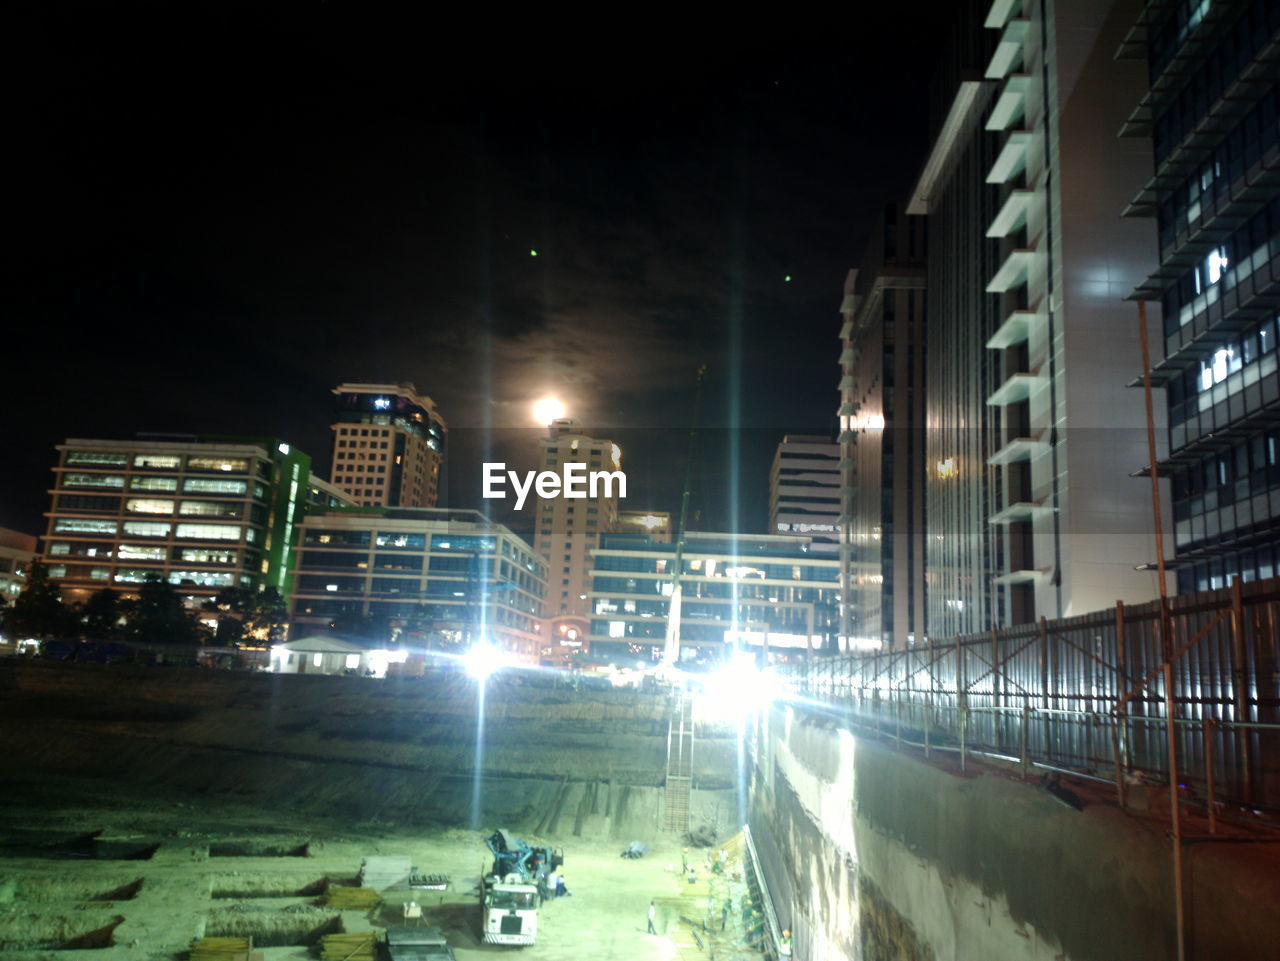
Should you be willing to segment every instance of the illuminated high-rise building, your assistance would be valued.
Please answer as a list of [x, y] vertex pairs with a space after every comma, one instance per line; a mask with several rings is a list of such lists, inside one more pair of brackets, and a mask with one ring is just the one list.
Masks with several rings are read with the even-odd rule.
[[[586, 636], [589, 627], [587, 596], [591, 589], [591, 552], [599, 545], [599, 534], [615, 530], [621, 489], [615, 478], [614, 483], [597, 485], [595, 495], [582, 498], [536, 498], [530, 494], [531, 509], [537, 510], [533, 537], [536, 547], [547, 563], [546, 613], [551, 642], [555, 645], [566, 639], [577, 644]], [[561, 419], [552, 422], [546, 437], [542, 438], [539, 470], [562, 474], [566, 464], [582, 464], [586, 473], [621, 471], [621, 450], [611, 441], [588, 436], [571, 420]]]
[[151, 574], [174, 586], [191, 607], [229, 587], [254, 590], [269, 587], [286, 595], [298, 525], [307, 506], [325, 508], [350, 504], [343, 493], [310, 473], [310, 456], [276, 439], [180, 435], [141, 435], [138, 440], [71, 439], [59, 446], [43, 553], [51, 577], [62, 584], [64, 599], [79, 603], [101, 587], [133, 594]]
[[770, 471], [768, 532], [772, 534], [802, 534], [810, 537], [812, 550], [835, 553], [837, 549], [837, 527], [840, 509], [840, 448], [828, 436], [786, 435], [777, 447]]
[[[1150, 489], [1129, 475], [1147, 460], [1144, 406], [1141, 393], [1128, 389], [1141, 357], [1135, 306], [1126, 302], [1155, 248], [1155, 230], [1146, 222], [1120, 219], [1117, 214], [1150, 178], [1150, 153], [1115, 136], [1149, 82], [1140, 64], [1115, 58], [1142, 5], [1134, 0], [1112, 2], [964, 0], [954, 6], [962, 21], [937, 81], [931, 121], [933, 145], [906, 209], [928, 219], [926, 407], [927, 629], [936, 638], [1094, 611], [1115, 604], [1148, 601], [1158, 592], [1154, 576], [1139, 569], [1154, 556]], [[1169, 11], [1195, 8], [1197, 4], [1160, 5]]]
[[1151, 179], [1130, 195], [1123, 215], [1139, 226], [1155, 221], [1159, 251], [1143, 267], [1152, 271], [1133, 294], [1152, 303], [1150, 331], [1153, 386], [1166, 388], [1169, 454], [1159, 473], [1171, 480], [1174, 537], [1163, 542], [1182, 591], [1219, 589], [1239, 580], [1267, 579], [1280, 571], [1280, 374], [1277, 348], [1280, 295], [1280, 124], [1280, 90], [1274, 64], [1280, 37], [1280, 7], [1272, 0], [1206, 3], [1147, 3], [1129, 21], [1133, 28], [1117, 56], [1145, 62], [1152, 90], [1122, 106], [1130, 115], [1120, 130], [1122, 144], [1154, 160]]
[[334, 440], [331, 481], [362, 506], [434, 507], [438, 500], [447, 427], [430, 397], [419, 394], [412, 383], [386, 384], [344, 383], [332, 390], [337, 399], [332, 426]]
[[901, 647], [923, 637], [925, 600], [924, 560], [925, 236], [925, 218], [907, 216], [900, 204], [888, 204], [878, 222], [861, 267], [848, 274], [842, 312], [841, 448], [842, 454], [842, 636], [854, 648]]

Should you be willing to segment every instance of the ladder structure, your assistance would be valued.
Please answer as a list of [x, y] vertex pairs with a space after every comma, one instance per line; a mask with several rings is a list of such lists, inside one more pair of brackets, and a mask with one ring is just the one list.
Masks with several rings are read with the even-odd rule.
[[689, 823], [694, 737], [692, 710], [692, 698], [684, 691], [678, 691], [673, 698], [669, 721], [667, 765], [664, 798], [663, 822], [662, 826], [664, 831], [683, 833], [689, 831]]

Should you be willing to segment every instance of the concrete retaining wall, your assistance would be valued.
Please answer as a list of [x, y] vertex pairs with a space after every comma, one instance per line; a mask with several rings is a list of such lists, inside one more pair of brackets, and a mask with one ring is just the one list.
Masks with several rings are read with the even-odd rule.
[[[763, 721], [754, 745], [750, 817], [783, 924], [793, 929], [797, 959], [847, 958], [880, 961], [1164, 961], [1175, 957], [1171, 852], [1163, 824], [1099, 802], [1078, 813], [1033, 785], [996, 774], [962, 777], [880, 745], [858, 739], [822, 720], [782, 707]], [[1275, 958], [1280, 931], [1273, 907], [1280, 901], [1280, 845], [1204, 843], [1187, 846], [1190, 959]]]

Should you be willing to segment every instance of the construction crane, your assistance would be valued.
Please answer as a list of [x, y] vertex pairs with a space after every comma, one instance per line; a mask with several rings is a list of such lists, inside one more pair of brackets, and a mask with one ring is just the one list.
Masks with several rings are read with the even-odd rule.
[[689, 435], [689, 449], [680, 512], [677, 526], [675, 552], [671, 574], [671, 592], [669, 600], [662, 665], [665, 670], [673, 670], [678, 664], [680, 656], [680, 630], [682, 591], [681, 584], [682, 566], [688, 510], [691, 492], [693, 468], [697, 451], [697, 441], [703, 380], [708, 368], [706, 364], [702, 364], [698, 370], [692, 420]]

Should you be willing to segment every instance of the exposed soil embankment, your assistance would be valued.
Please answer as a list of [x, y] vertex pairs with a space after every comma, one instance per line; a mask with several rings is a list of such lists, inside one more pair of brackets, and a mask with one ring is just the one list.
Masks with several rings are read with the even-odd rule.
[[[0, 663], [0, 749], [28, 773], [97, 778], [259, 802], [284, 810], [407, 822], [461, 824], [470, 818], [476, 782], [477, 742], [481, 743], [482, 817], [517, 828], [641, 836], [654, 830], [665, 773], [668, 706], [665, 697], [627, 690], [575, 691], [490, 680], [481, 721], [475, 682], [456, 672], [401, 679], [295, 676], [180, 669], [10, 661]], [[700, 738], [695, 756], [695, 813], [713, 812], [731, 783], [735, 745], [724, 738]]]

